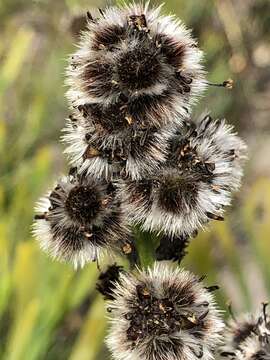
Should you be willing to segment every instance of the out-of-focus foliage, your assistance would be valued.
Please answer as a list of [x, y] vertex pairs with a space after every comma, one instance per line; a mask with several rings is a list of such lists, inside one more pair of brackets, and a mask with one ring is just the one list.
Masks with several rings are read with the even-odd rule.
[[[98, 273], [95, 264], [87, 266], [84, 270], [74, 272], [70, 266], [53, 262], [41, 252], [30, 234], [34, 203], [60, 173], [67, 168], [58, 139], [68, 111], [64, 96], [64, 71], [67, 55], [72, 51], [76, 33], [81, 26], [80, 11], [104, 6], [103, 1], [71, 0], [1, 0], [0, 5], [0, 240], [0, 359], [11, 360], [62, 359], [81, 360], [110, 359], [103, 345], [106, 326], [102, 300], [95, 290], [95, 283]], [[250, 158], [242, 191], [238, 196], [224, 223], [214, 224], [192, 242], [188, 255], [183, 264], [201, 275], [207, 274], [207, 282], [220, 284], [218, 299], [223, 308], [229, 299], [237, 311], [251, 309], [270, 296], [270, 181], [269, 177], [270, 161], [269, 111], [270, 75], [269, 69], [270, 57], [269, 31], [270, 27], [270, 0], [168, 0], [165, 5], [165, 10], [177, 13], [194, 32], [206, 54], [206, 66], [209, 72], [209, 80], [216, 82], [232, 77], [237, 83], [233, 91], [211, 88], [195, 111], [210, 109], [215, 116], [225, 116], [235, 125], [249, 145]], [[146, 253], [145, 262], [149, 260]]]

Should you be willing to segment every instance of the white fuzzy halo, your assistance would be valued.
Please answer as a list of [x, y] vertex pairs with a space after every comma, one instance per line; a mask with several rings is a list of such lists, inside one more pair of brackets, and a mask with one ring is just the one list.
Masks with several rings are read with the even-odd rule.
[[[58, 183], [61, 187], [61, 191], [57, 191], [57, 195], [53, 199], [59, 205], [55, 208], [51, 210], [50, 192], [37, 203], [35, 210], [37, 214], [45, 214], [45, 218], [38, 218], [33, 225], [33, 234], [37, 239], [42, 249], [50, 256], [58, 261], [69, 262], [73, 264], [75, 268], [82, 267], [89, 262], [100, 260], [106, 255], [112, 256], [116, 252], [122, 252], [121, 248], [130, 237], [130, 230], [126, 222], [121, 206], [117, 202], [117, 207], [113, 204], [100, 210], [93, 222], [93, 224], [89, 224], [89, 228], [83, 229], [81, 225], [70, 218], [65, 208], [65, 202], [70, 190], [74, 188], [77, 184], [71, 183], [69, 177], [63, 177]], [[95, 233], [100, 228], [102, 232], [102, 241], [96, 242], [91, 241], [91, 232]], [[106, 186], [102, 183], [96, 183], [96, 191], [106, 194]], [[84, 186], [92, 179], [87, 178], [84, 182]], [[79, 246], [71, 245], [74, 240], [79, 244]]]
[[[92, 49], [94, 33], [102, 31], [107, 27], [116, 25], [122, 27], [126, 25], [129, 16], [134, 15], [144, 15], [150, 32], [151, 36], [160, 35], [168, 37], [174, 44], [181, 44], [185, 50], [181, 65], [177, 70], [192, 77], [192, 83], [190, 86], [190, 92], [187, 96], [176, 92], [172, 96], [171, 100], [172, 110], [168, 111], [165, 110], [164, 117], [165, 121], [179, 123], [179, 118], [186, 117], [191, 108], [196, 102], [199, 96], [206, 90], [207, 83], [202, 65], [203, 52], [197, 48], [197, 43], [193, 38], [190, 30], [187, 30], [184, 24], [174, 16], [167, 16], [161, 15], [161, 6], [151, 8], [148, 2], [146, 5], [140, 4], [136, 4], [126, 5], [122, 7], [108, 7], [103, 12], [103, 16], [96, 22], [88, 22], [88, 28], [84, 33], [76, 53], [72, 56], [71, 63], [77, 61], [77, 67], [69, 66], [67, 70], [67, 84], [70, 88], [67, 92], [67, 97], [72, 108], [89, 103], [96, 103], [109, 104], [115, 102], [118, 93], [94, 95], [89, 93], [82, 78], [83, 73], [87, 64], [99, 61], [98, 51]], [[147, 89], [137, 90], [130, 94], [130, 98], [135, 98], [139, 95], [159, 95], [167, 91], [170, 84], [166, 84], [166, 77], [163, 83], [158, 83]], [[109, 63], [118, 62], [117, 56], [110, 53], [106, 59]], [[127, 46], [123, 40], [119, 45], [124, 50]]]
[[[121, 274], [119, 282], [114, 290], [115, 301], [109, 302], [111, 327], [106, 340], [108, 346], [112, 353], [114, 359], [121, 360], [127, 359], [132, 360], [144, 359], [151, 360], [196, 360], [199, 358], [195, 355], [199, 348], [203, 349], [203, 360], [215, 359], [212, 352], [213, 347], [221, 342], [221, 332], [224, 326], [220, 316], [220, 312], [216, 307], [212, 294], [206, 290], [196, 276], [185, 270], [163, 263], [155, 263], [153, 267], [146, 270], [139, 271], [135, 274]], [[154, 337], [148, 335], [132, 346], [127, 339], [127, 330], [130, 325], [129, 320], [126, 319], [126, 315], [136, 304], [136, 287], [143, 283], [148, 287], [151, 294], [157, 298], [161, 299], [166, 295], [166, 291], [172, 287], [181, 294], [183, 303], [179, 300], [179, 309], [193, 313], [198, 311], [198, 305], [207, 302], [209, 311], [205, 319], [207, 325], [205, 328], [205, 333], [201, 333], [200, 338], [196, 338], [189, 329], [184, 329], [171, 335], [166, 335]], [[165, 341], [169, 342], [177, 339], [182, 345], [180, 358], [164, 349], [164, 353], [159, 353], [157, 358], [154, 354], [150, 352], [150, 348], [157, 346], [160, 342]], [[185, 292], [193, 294], [193, 302], [189, 305], [184, 305], [185, 299]]]
[[[141, 224], [144, 230], [162, 232], [172, 236], [177, 236], [182, 234], [191, 235], [199, 229], [204, 228], [209, 221], [208, 213], [219, 217], [223, 216], [226, 207], [230, 205], [231, 201], [232, 193], [239, 189], [243, 172], [242, 167], [246, 157], [246, 146], [242, 140], [233, 132], [233, 127], [226, 124], [225, 120], [213, 120], [205, 127], [207, 116], [196, 126], [197, 136], [190, 138], [190, 146], [195, 149], [200, 159], [206, 162], [214, 164], [211, 184], [200, 179], [196, 180], [197, 193], [196, 198], [196, 203], [193, 205], [185, 204], [185, 210], [180, 213], [176, 213], [170, 212], [160, 206], [159, 199], [159, 192], [163, 182], [159, 183], [159, 179], [163, 180], [165, 185], [168, 177], [176, 178], [179, 177], [177, 168], [165, 165], [163, 169], [152, 179], [156, 179], [158, 184], [150, 194], [151, 198], [144, 198], [133, 201], [130, 200], [130, 195], [136, 183], [121, 184], [120, 188], [120, 192], [124, 200], [126, 212], [131, 222]], [[234, 149], [234, 159], [232, 160], [229, 151]], [[188, 176], [188, 173], [183, 172], [182, 177]]]

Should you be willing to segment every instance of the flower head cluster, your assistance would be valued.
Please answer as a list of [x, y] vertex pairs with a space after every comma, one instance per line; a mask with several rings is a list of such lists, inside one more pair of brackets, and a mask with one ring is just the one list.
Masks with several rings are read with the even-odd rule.
[[[201, 63], [202, 54], [188, 29], [173, 16], [162, 16], [160, 8], [135, 3], [118, 7], [108, 7], [95, 19], [88, 13], [88, 22], [76, 52], [70, 58], [67, 71], [68, 99], [71, 113], [63, 130], [62, 140], [66, 145], [65, 153], [70, 161], [71, 169], [69, 175], [62, 177], [37, 206], [34, 227], [34, 232], [42, 248], [54, 258], [73, 263], [76, 267], [112, 254], [128, 256], [131, 265], [139, 265], [132, 229], [133, 224], [143, 230], [158, 233], [161, 241], [155, 252], [155, 260], [181, 260], [185, 255], [189, 240], [211, 220], [223, 220], [224, 211], [231, 201], [232, 193], [239, 189], [246, 146], [225, 121], [211, 118], [210, 114], [204, 114], [196, 122], [191, 116], [192, 106], [208, 85]], [[213, 360], [215, 347], [220, 343], [223, 324], [212, 294], [216, 287], [204, 287], [201, 279], [187, 271], [162, 263], [155, 263], [154, 267], [129, 273], [116, 263], [100, 274], [96, 289], [108, 300], [111, 313], [111, 329], [106, 339], [115, 360]], [[228, 334], [229, 351], [224, 350], [223, 355], [243, 360], [269, 360], [268, 330], [269, 321], [265, 318], [243, 324], [235, 323]], [[231, 81], [226, 81], [220, 86], [231, 87]]]
[[[239, 188], [242, 172], [242, 164], [245, 157], [245, 145], [224, 120], [215, 120], [207, 113], [197, 121], [192, 121], [190, 114], [191, 106], [207, 85], [201, 63], [202, 54], [191, 34], [179, 20], [172, 16], [161, 15], [161, 7], [151, 8], [148, 3], [110, 7], [100, 12], [100, 16], [94, 19], [88, 12], [88, 25], [82, 36], [77, 51], [70, 58], [67, 73], [68, 90], [67, 95], [71, 111], [64, 130], [63, 140], [67, 146], [65, 151], [76, 174], [72, 179], [68, 177], [61, 180], [38, 212], [45, 215], [37, 218], [35, 231], [43, 247], [56, 257], [82, 264], [86, 261], [95, 259], [106, 249], [122, 247], [129, 235], [126, 224], [140, 224], [143, 230], [159, 232], [164, 235], [157, 251], [157, 259], [180, 259], [185, 253], [188, 238], [193, 236], [211, 220], [222, 220], [225, 207], [230, 204], [232, 192]], [[125, 246], [128, 253], [133, 253], [133, 246]], [[87, 188], [83, 194], [79, 187]], [[72, 197], [77, 198], [74, 206]]]
[[[77, 167], [80, 173], [99, 179], [106, 179], [117, 183], [118, 195], [130, 224], [140, 224], [144, 230], [162, 232], [169, 238], [169, 242], [179, 243], [179, 239], [186, 238], [193, 235], [212, 219], [222, 220], [225, 207], [230, 204], [232, 192], [238, 189], [242, 174], [242, 163], [245, 156], [245, 145], [234, 133], [232, 128], [223, 120], [213, 120], [207, 113], [199, 121], [193, 122], [190, 117], [190, 106], [194, 100], [206, 87], [201, 61], [202, 55], [189, 31], [174, 17], [161, 15], [159, 9], [135, 4], [118, 8], [109, 8], [102, 13], [99, 19], [90, 18], [77, 52], [72, 56], [68, 70], [68, 79], [69, 89], [67, 95], [72, 108], [72, 115], [68, 120], [63, 139], [68, 145], [66, 152], [73, 166]], [[176, 258], [173, 254], [167, 254], [167, 258]]]
[[[140, 125], [144, 121], [151, 125], [162, 125], [166, 122], [177, 120], [177, 115], [187, 111], [182, 107], [189, 107], [193, 98], [204, 90], [206, 84], [200, 63], [202, 55], [190, 33], [181, 22], [170, 16], [160, 16], [160, 8], [149, 8], [149, 3], [145, 5], [137, 4], [120, 8], [112, 7], [105, 9], [99, 19], [89, 19], [88, 28], [84, 33], [78, 51], [72, 56], [68, 76], [68, 82], [70, 89], [67, 94], [70, 101], [75, 107], [82, 106], [79, 110], [87, 117], [82, 110], [89, 110], [91, 117], [106, 128], [119, 131], [121, 127], [127, 127], [129, 121], [121, 117], [118, 124], [108, 119], [100, 120], [99, 111], [105, 114], [113, 106], [126, 106], [123, 110], [123, 115], [129, 116]], [[143, 115], [147, 107], [152, 110], [145, 119]], [[158, 110], [165, 110], [158, 115]], [[164, 116], [171, 114], [176, 117]]]
[[[193, 236], [211, 220], [222, 220], [225, 207], [230, 204], [232, 192], [239, 188], [242, 172], [242, 164], [245, 157], [245, 145], [224, 120], [213, 120], [208, 113], [195, 123], [190, 116], [191, 106], [207, 85], [201, 63], [202, 55], [190, 33], [180, 21], [171, 16], [161, 15], [161, 8], [152, 8], [147, 5], [135, 4], [106, 8], [95, 20], [88, 12], [88, 25], [81, 38], [78, 49], [70, 59], [67, 74], [68, 91], [67, 95], [72, 113], [67, 120], [62, 140], [67, 144], [66, 153], [76, 173], [75, 177], [61, 179], [39, 210], [35, 231], [44, 249], [54, 256], [82, 264], [86, 261], [96, 259], [106, 249], [122, 247], [121, 240], [126, 245], [129, 234], [125, 223], [140, 224], [143, 230], [163, 233], [162, 241], [157, 251], [157, 259], [179, 259], [184, 256], [188, 238]], [[133, 245], [125, 249], [131, 253]]]
[[239, 319], [232, 318], [228, 325], [225, 334], [225, 344], [221, 352], [221, 357], [233, 360], [270, 360], [270, 319], [268, 314], [266, 311], [267, 304], [263, 304], [263, 308], [260, 314], [256, 316], [254, 315], [246, 315]]
[[157, 172], [147, 179], [139, 181], [130, 180], [121, 185], [122, 196], [125, 200], [125, 207], [130, 220], [135, 223], [140, 223], [145, 230], [156, 231], [162, 231], [172, 236], [189, 236], [195, 233], [212, 219], [222, 221], [225, 207], [231, 203], [231, 193], [239, 188], [242, 175], [242, 165], [245, 158], [246, 147], [240, 138], [233, 133], [232, 127], [226, 124], [225, 120], [214, 120], [207, 114], [196, 123], [186, 120], [181, 129], [170, 138], [170, 149], [166, 160]]
[[223, 324], [212, 295], [210, 291], [204, 287], [200, 279], [189, 272], [163, 263], [156, 263], [153, 268], [132, 273], [121, 273], [119, 280], [113, 291], [114, 299], [107, 304], [110, 310], [111, 326], [107, 339], [107, 343], [115, 359], [120, 360], [133, 360], [137, 359], [148, 360], [192, 360], [201, 359], [208, 360], [213, 359], [213, 348], [220, 343]]
[[112, 177], [121, 172], [133, 179], [139, 179], [156, 170], [159, 164], [164, 161], [168, 150], [168, 138], [176, 125], [180, 124], [190, 111], [190, 106], [207, 86], [201, 64], [202, 55], [190, 33], [181, 22], [170, 16], [160, 15], [161, 8], [149, 8], [149, 3], [145, 5], [139, 4], [119, 8], [111, 7], [103, 11], [99, 19], [89, 19], [88, 27], [83, 36], [78, 50], [71, 58], [67, 73], [69, 89], [67, 95], [73, 113], [63, 140], [70, 144], [67, 151], [73, 164], [80, 165], [81, 170], [96, 177]]

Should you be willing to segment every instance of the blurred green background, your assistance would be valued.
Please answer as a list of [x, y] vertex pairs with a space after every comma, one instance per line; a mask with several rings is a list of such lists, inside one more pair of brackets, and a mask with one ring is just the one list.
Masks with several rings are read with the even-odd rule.
[[[35, 201], [67, 167], [59, 137], [67, 112], [67, 104], [65, 100], [64, 73], [67, 57], [73, 50], [82, 15], [85, 11], [105, 5], [104, 1], [76, 0], [0, 0], [0, 359], [10, 360], [59, 359], [79, 360], [110, 359], [102, 341], [107, 330], [102, 298], [95, 290], [95, 283], [98, 273], [95, 263], [76, 272], [68, 265], [55, 263], [40, 251], [30, 232]], [[206, 95], [194, 112], [209, 109], [214, 116], [225, 117], [234, 124], [249, 146], [249, 161], [246, 167], [243, 188], [234, 201], [234, 205], [227, 213], [225, 222], [212, 224], [207, 232], [202, 233], [193, 241], [183, 265], [199, 274], [207, 274], [206, 282], [219, 284], [221, 289], [217, 294], [220, 305], [225, 309], [227, 301], [231, 301], [236, 312], [256, 309], [261, 302], [270, 298], [270, 176], [270, 70], [270, 0], [170, 0], [165, 3], [164, 10], [176, 13], [194, 32], [202, 49], [206, 52], [205, 63], [210, 81], [219, 82], [231, 77], [235, 80], [235, 88], [231, 91], [213, 88], [208, 90]]]

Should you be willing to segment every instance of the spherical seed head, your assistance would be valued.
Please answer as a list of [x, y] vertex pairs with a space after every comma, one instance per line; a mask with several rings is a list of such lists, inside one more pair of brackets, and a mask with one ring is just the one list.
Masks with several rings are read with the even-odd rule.
[[107, 343], [115, 359], [124, 360], [142, 359], [153, 360], [178, 360], [213, 359], [213, 349], [220, 341], [220, 333], [223, 328], [223, 324], [221, 320], [212, 295], [203, 286], [197, 277], [188, 272], [163, 263], [159, 263], [144, 271], [139, 271], [135, 274], [121, 274], [119, 282], [114, 291], [114, 301], [109, 303], [111, 318], [111, 326], [107, 339]]
[[175, 126], [167, 126], [160, 129], [142, 129], [123, 131], [117, 138], [110, 133], [106, 133], [99, 127], [87, 125], [81, 121], [81, 117], [72, 117], [67, 120], [67, 125], [64, 130], [63, 142], [68, 145], [65, 151], [70, 160], [70, 164], [77, 167], [79, 172], [92, 176], [97, 179], [104, 178], [108, 180], [124, 176], [125, 178], [140, 179], [157, 172], [163, 162], [165, 162], [168, 155], [169, 147], [169, 141], [175, 131]]
[[269, 360], [270, 358], [270, 347], [269, 342], [262, 342], [258, 336], [253, 334], [245, 340], [242, 344], [240, 349], [235, 352], [235, 355], [230, 359], [235, 360]]
[[34, 226], [34, 234], [37, 238], [42, 248], [52, 257], [61, 261], [67, 261], [73, 263], [75, 267], [82, 266], [87, 262], [94, 261], [106, 253], [123, 252], [122, 248], [127, 244], [131, 244], [132, 241], [128, 227], [126, 225], [122, 211], [121, 205], [114, 195], [114, 189], [111, 185], [103, 181], [99, 182], [90, 177], [74, 176], [63, 177], [49, 194], [40, 200], [36, 209], [37, 213], [36, 220]]
[[246, 147], [240, 138], [233, 133], [232, 127], [227, 125], [224, 120], [214, 120], [207, 114], [198, 124], [187, 122], [171, 140], [171, 148], [166, 162], [152, 179], [153, 185], [151, 191], [141, 196], [131, 197], [131, 191], [125, 191], [125, 187], [138, 187], [134, 183], [123, 185], [126, 210], [131, 220], [136, 223], [142, 223], [144, 230], [157, 231], [162, 231], [172, 236], [184, 235], [189, 236], [207, 224], [211, 219], [218, 220], [223, 220], [224, 208], [230, 204], [232, 192], [238, 189], [240, 185], [242, 174], [243, 160], [245, 159]]
[[239, 350], [240, 347], [248, 338], [256, 333], [258, 329], [258, 323], [257, 319], [253, 316], [249, 315], [246, 315], [241, 318], [236, 319], [238, 320], [232, 319], [231, 318], [227, 325], [224, 335], [224, 345], [222, 348], [221, 354], [231, 356], [235, 356], [236, 351]]
[[[104, 122], [104, 117], [97, 115], [112, 112], [107, 126], [112, 127], [113, 122], [119, 122], [113, 114], [124, 113], [123, 119], [130, 117], [135, 122], [139, 124], [145, 123], [149, 126], [158, 126], [171, 122], [179, 122], [179, 116], [186, 116], [192, 102], [204, 91], [206, 84], [201, 64], [202, 53], [197, 47], [195, 41], [181, 22], [172, 16], [164, 16], [160, 14], [161, 7], [151, 9], [148, 5], [133, 5], [120, 8], [112, 7], [105, 9], [99, 19], [91, 19], [79, 45], [79, 49], [71, 58], [67, 73], [67, 81], [70, 87], [67, 96], [72, 106], [80, 109], [87, 105], [91, 117], [95, 117], [96, 122]], [[121, 126], [128, 127], [128, 122], [121, 120]]]
[[224, 335], [224, 344], [220, 352], [222, 356], [234, 360], [238, 359], [243, 360], [270, 360], [270, 327], [269, 316], [267, 312], [267, 304], [263, 302], [261, 311], [256, 315], [250, 314], [231, 319], [228, 323]]

